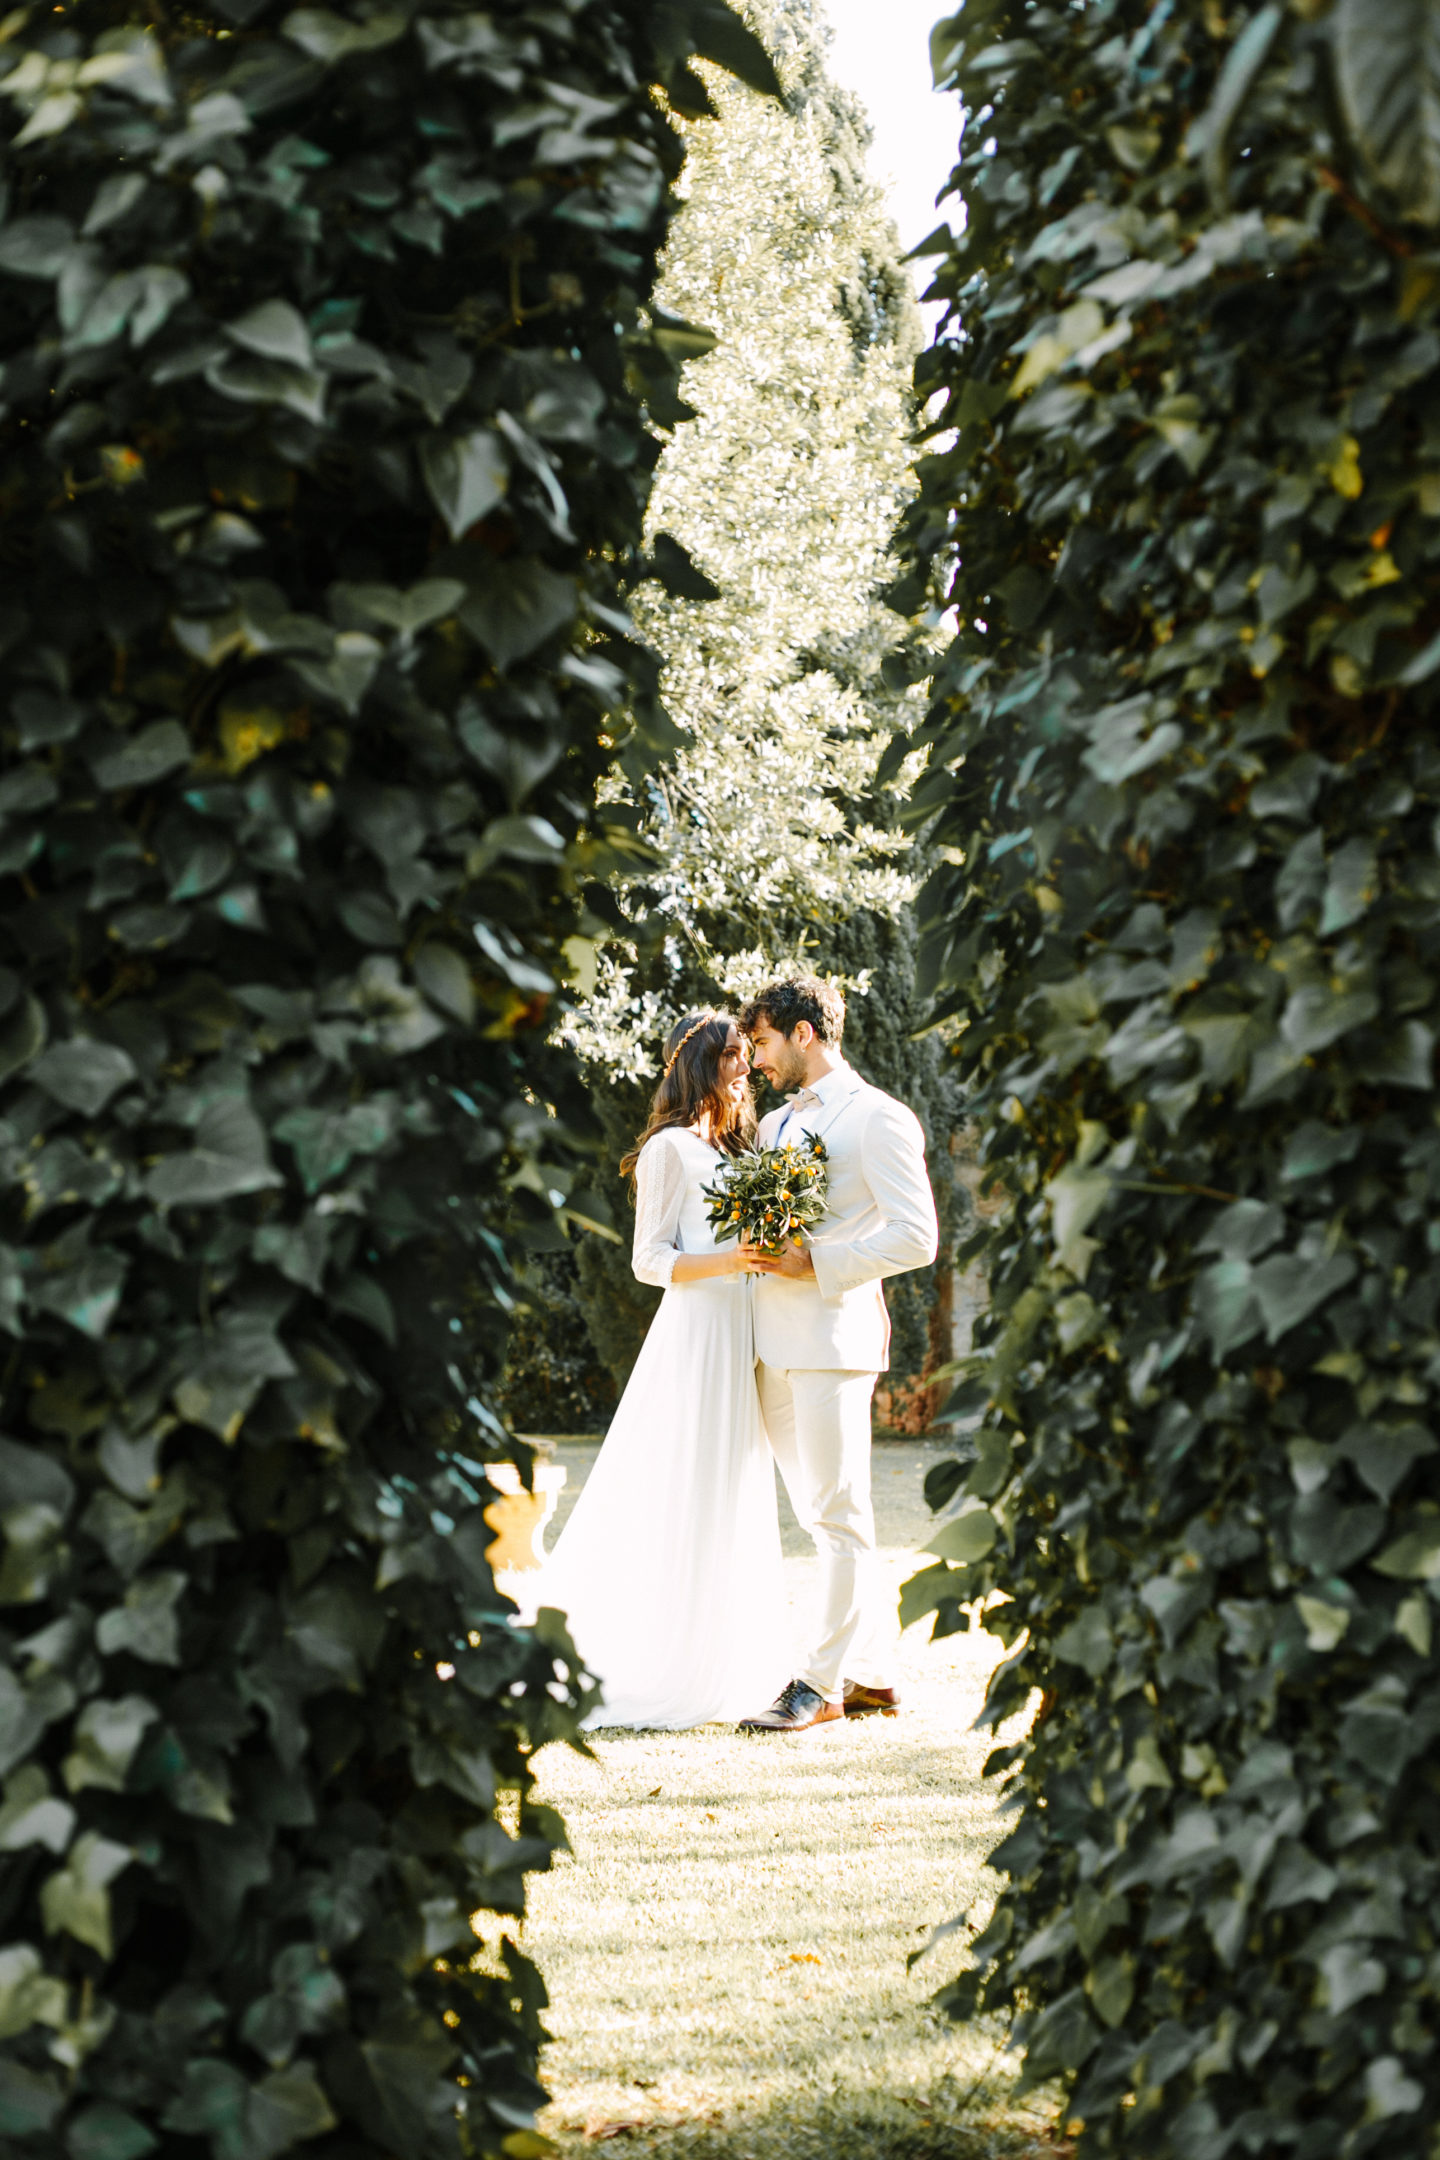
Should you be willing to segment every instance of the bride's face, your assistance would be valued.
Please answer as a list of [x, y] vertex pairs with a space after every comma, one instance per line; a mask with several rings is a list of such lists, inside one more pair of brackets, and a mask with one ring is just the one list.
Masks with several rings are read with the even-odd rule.
[[731, 1101], [737, 1105], [743, 1101], [747, 1091], [750, 1066], [748, 1046], [733, 1023], [729, 1027], [726, 1043], [719, 1058], [719, 1076], [722, 1089]]

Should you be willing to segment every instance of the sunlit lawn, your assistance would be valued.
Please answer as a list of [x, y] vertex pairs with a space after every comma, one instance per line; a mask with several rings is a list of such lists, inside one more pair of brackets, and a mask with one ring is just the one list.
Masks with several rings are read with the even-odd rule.
[[[916, 1629], [905, 1639], [902, 1717], [846, 1722], [795, 1739], [747, 1738], [717, 1726], [693, 1734], [597, 1737], [593, 1764], [557, 1748], [541, 1758], [542, 1797], [563, 1809], [575, 1851], [535, 1884], [525, 1943], [540, 1964], [553, 1998], [544, 2075], [555, 2097], [541, 2124], [567, 2155], [602, 2139], [631, 2139], [654, 2155], [676, 2150], [722, 2160], [1006, 2154], [1048, 2143], [1052, 2109], [1013, 2098], [1013, 2065], [996, 2030], [955, 2029], [926, 2005], [962, 1953], [948, 1940], [907, 1973], [906, 1960], [937, 1923], [966, 1908], [983, 1917], [995, 1886], [984, 1860], [1000, 1833], [979, 1769], [993, 1740], [969, 1731], [997, 1645], [979, 1632], [931, 1646]], [[928, 1518], [918, 1491], [926, 1450], [877, 1449], [880, 1532], [891, 1586], [909, 1573]], [[793, 1598], [805, 1600], [814, 1580], [807, 1544], [787, 1525]], [[573, 1487], [588, 1461], [567, 1450]]]

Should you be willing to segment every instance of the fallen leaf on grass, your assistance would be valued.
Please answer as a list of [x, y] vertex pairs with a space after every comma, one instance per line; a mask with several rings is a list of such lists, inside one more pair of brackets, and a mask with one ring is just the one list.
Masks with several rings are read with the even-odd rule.
[[599, 2142], [634, 2134], [652, 2126], [638, 2120], [621, 2120], [586, 2123], [583, 2135], [587, 2142]]
[[660, 1796], [664, 1787], [656, 1787], [649, 1792], [646, 1796], [651, 1798]]

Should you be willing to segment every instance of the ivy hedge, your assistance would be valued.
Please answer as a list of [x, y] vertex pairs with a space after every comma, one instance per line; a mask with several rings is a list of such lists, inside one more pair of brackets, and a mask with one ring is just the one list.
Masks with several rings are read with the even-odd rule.
[[545, 1042], [568, 969], [582, 967], [617, 846], [595, 806], [595, 781], [618, 753], [638, 768], [674, 739], [622, 605], [639, 556], [647, 481], [694, 332], [645, 312], [681, 152], [665, 108], [706, 109], [696, 52], [775, 89], [764, 50], [719, 0], [510, 0], [487, 13], [432, 0], [285, 9], [258, 0], [13, 10], [0, 25], [0, 1032], [0, 1529], [0, 2145], [36, 2160], [273, 2160], [305, 2141], [317, 2157], [533, 2155], [542, 1982], [497, 1918], [478, 1952], [470, 1914], [515, 1915], [564, 1832], [531, 1798], [533, 1749], [576, 1732], [589, 1684], [563, 1632], [522, 1629], [489, 1580], [485, 1457], [515, 1451], [485, 1397], [502, 1355], [513, 1254], [551, 1244], [582, 1213], [587, 1114], [573, 1065]]
[[1380, 0], [1216, 8], [1209, 0], [1091, 0], [1074, 7], [971, 0], [933, 34], [937, 81], [961, 92], [963, 231], [927, 242], [947, 320], [917, 374], [934, 423], [897, 603], [953, 606], [957, 626], [921, 737], [933, 747], [911, 811], [945, 855], [920, 902], [927, 970], [1011, 1204], [986, 1244], [994, 1307], [953, 1414], [984, 1409], [976, 1462], [932, 1473], [936, 1563], [907, 1587], [906, 1612], [955, 1630], [976, 1598], [1009, 1652], [990, 1682], [984, 1720], [1011, 1727], [988, 1761], [1014, 1818], [995, 1859], [1009, 1881], [947, 1998], [954, 2013], [1013, 2013], [1030, 2080], [1063, 2078], [1082, 2151], [1169, 2159], [1431, 2153], [1440, 2119], [1440, 1693], [1434, 1608], [1440, 1596], [1440, 1134], [1433, 1062], [1440, 1011], [1440, 175], [1431, 120], [1440, 86], [1432, 7]]

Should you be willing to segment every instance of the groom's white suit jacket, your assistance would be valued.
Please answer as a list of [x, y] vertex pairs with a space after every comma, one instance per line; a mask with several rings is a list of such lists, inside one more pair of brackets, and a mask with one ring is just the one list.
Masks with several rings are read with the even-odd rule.
[[908, 1108], [843, 1064], [760, 1121], [760, 1145], [799, 1140], [804, 1132], [820, 1134], [827, 1147], [827, 1210], [809, 1243], [816, 1279], [795, 1281], [765, 1275], [756, 1279], [754, 1311], [757, 1357], [777, 1369], [887, 1370], [890, 1326], [881, 1279], [930, 1263], [937, 1253], [938, 1228], [919, 1121]]

